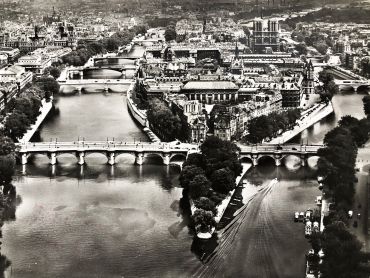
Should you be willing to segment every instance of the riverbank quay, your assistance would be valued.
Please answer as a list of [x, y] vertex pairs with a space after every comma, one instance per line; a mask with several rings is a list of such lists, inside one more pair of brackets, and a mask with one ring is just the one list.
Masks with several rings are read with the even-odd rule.
[[153, 142], [161, 142], [160, 138], [149, 128], [149, 123], [147, 119], [146, 112], [145, 110], [140, 110], [135, 103], [132, 98], [132, 94], [134, 93], [136, 84], [134, 83], [136, 82], [131, 82], [131, 83], [127, 91], [127, 103], [128, 109], [132, 117], [142, 126], [143, 130], [146, 134], [152, 143]]
[[[219, 223], [227, 208], [239, 184], [244, 176], [252, 166], [251, 164], [242, 164], [242, 172], [235, 180], [235, 182], [237, 186], [234, 190], [230, 191], [226, 198], [216, 207], [217, 211], [217, 212], [214, 218], [217, 225]], [[199, 232], [197, 233], [197, 237], [201, 239], [210, 239], [214, 233], [215, 229], [212, 229], [212, 231], [208, 233], [203, 233]], [[191, 215], [195, 214], [194, 213], [197, 209], [193, 201], [189, 196]]]
[[40, 108], [40, 114], [37, 118], [36, 122], [31, 126], [23, 136], [22, 138], [18, 139], [18, 142], [22, 143], [26, 143], [29, 142], [32, 137], [38, 129], [49, 113], [53, 106], [52, 97], [49, 102], [44, 99], [42, 101], [42, 105]]
[[[360, 241], [363, 245], [363, 250], [368, 253], [370, 249], [369, 234], [370, 236], [370, 220], [369, 203], [370, 199], [369, 190], [370, 157], [370, 142], [367, 142], [364, 147], [358, 149], [358, 152], [356, 160], [356, 167], [357, 171], [356, 176], [358, 181], [355, 186], [355, 191], [353, 209], [353, 219], [349, 219], [349, 226], [350, 230]], [[355, 220], [357, 223], [357, 227], [354, 227]], [[358, 214], [361, 214], [359, 219]]]
[[301, 119], [297, 121], [297, 123], [292, 130], [288, 130], [277, 137], [268, 142], [263, 143], [270, 144], [283, 144], [289, 141], [302, 132], [306, 129], [320, 121], [328, 116], [334, 112], [333, 106], [330, 102], [329, 104], [319, 104], [308, 110], [303, 113]]

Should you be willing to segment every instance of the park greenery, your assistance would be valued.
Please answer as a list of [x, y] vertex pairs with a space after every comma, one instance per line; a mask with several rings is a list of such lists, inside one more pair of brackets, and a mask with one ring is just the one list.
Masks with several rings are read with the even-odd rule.
[[227, 195], [231, 191], [236, 187], [235, 181], [236, 177], [240, 175], [242, 171], [242, 166], [238, 159], [238, 154], [239, 150], [236, 145], [228, 141], [224, 141], [216, 137], [212, 136], [206, 139], [201, 146], [201, 153], [194, 153], [189, 155], [183, 166], [183, 169], [180, 175], [180, 184], [184, 190], [184, 195], [188, 195], [193, 201], [196, 208], [192, 218], [196, 231], [203, 232], [210, 232], [216, 224], [214, 218], [217, 212], [217, 207]]
[[139, 34], [143, 34], [147, 31], [145, 26], [136, 26], [131, 29], [114, 33], [111, 37], [102, 39], [98, 41], [86, 43], [86, 42], [82, 43], [77, 46], [77, 49], [66, 55], [62, 59], [65, 64], [76, 66], [83, 66], [92, 56], [109, 52], [117, 51], [119, 47], [127, 44], [131, 42], [134, 37]]
[[147, 110], [147, 118], [153, 131], [163, 140], [167, 141], [173, 141], [179, 139], [186, 142], [189, 138], [189, 134], [188, 125], [186, 121], [173, 113], [169, 106], [163, 101], [157, 98], [153, 98], [148, 101]]
[[280, 133], [293, 128], [297, 121], [300, 117], [301, 113], [299, 109], [291, 109], [286, 111], [280, 112], [273, 112], [267, 115], [262, 115], [258, 117], [252, 118], [248, 123], [248, 134], [245, 138], [246, 141], [253, 144], [260, 143], [266, 139], [270, 139], [276, 137]]
[[339, 90], [338, 86], [335, 84], [333, 75], [328, 72], [329, 71], [324, 70], [319, 73], [319, 78], [320, 84], [317, 88], [321, 98], [321, 101], [328, 103], [330, 102], [332, 98]]
[[16, 141], [23, 136], [31, 125], [35, 123], [40, 113], [40, 109], [42, 105], [42, 98], [49, 102], [51, 96], [59, 91], [59, 83], [52, 77], [41, 77], [35, 80], [32, 86], [19, 93], [17, 98], [14, 98], [9, 101], [4, 109], [5, 115], [3, 123], [3, 134], [9, 137], [14, 141]]
[[[325, 198], [332, 201], [334, 205], [328, 216], [324, 218], [325, 229], [322, 234], [316, 234], [312, 240], [312, 245], [315, 251], [322, 249], [324, 253], [323, 261], [318, 265], [323, 278], [343, 278], [347, 277], [360, 278], [369, 276], [369, 268], [365, 266], [370, 256], [361, 250], [362, 246], [356, 237], [348, 229], [348, 218], [347, 213], [353, 205], [356, 179], [355, 168], [358, 147], [362, 146], [368, 139], [368, 135], [370, 131], [370, 126], [369, 117], [360, 120], [350, 116], [344, 116], [339, 122], [337, 127], [327, 133], [324, 140], [325, 147], [319, 150], [318, 175], [323, 176], [323, 194]], [[363, 99], [365, 115], [370, 116], [370, 97], [366, 95]]]
[[326, 7], [322, 9], [312, 12], [300, 17], [293, 17], [286, 20], [286, 23], [294, 27], [297, 23], [304, 22], [320, 22], [339, 23], [337, 22], [346, 23], [369, 23], [369, 10], [365, 8], [361, 7], [347, 6], [348, 7], [338, 9], [336, 8], [332, 8]]

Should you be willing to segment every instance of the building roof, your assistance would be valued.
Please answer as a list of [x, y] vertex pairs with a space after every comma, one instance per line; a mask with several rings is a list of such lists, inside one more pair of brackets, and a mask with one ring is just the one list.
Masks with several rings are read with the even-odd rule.
[[184, 85], [183, 89], [186, 90], [238, 90], [239, 88], [237, 85], [230, 81], [190, 81]]
[[0, 74], [20, 74], [24, 72], [24, 68], [20, 66], [15, 65], [11, 65], [13, 66], [6, 67], [2, 69], [0, 69]]

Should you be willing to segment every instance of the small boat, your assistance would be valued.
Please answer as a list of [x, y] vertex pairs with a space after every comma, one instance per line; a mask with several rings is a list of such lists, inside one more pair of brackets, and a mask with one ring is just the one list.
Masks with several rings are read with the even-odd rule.
[[305, 221], [307, 222], [311, 221], [313, 213], [313, 210], [309, 209], [308, 209], [305, 214]]
[[310, 237], [312, 233], [312, 225], [311, 221], [307, 221], [305, 227], [305, 235], [306, 237]]
[[319, 232], [320, 231], [319, 224], [316, 220], [313, 224], [313, 231], [315, 232]]
[[304, 222], [305, 215], [304, 212], [300, 212], [299, 216], [299, 220], [300, 222]]
[[322, 205], [322, 196], [317, 196], [316, 199], [316, 203], [319, 207], [320, 206]]
[[294, 219], [295, 222], [298, 222], [299, 220], [299, 212], [295, 212]]

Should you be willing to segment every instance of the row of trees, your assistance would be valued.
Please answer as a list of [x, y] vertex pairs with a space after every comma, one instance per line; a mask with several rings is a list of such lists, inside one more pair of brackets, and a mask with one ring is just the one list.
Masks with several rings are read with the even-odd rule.
[[192, 199], [197, 209], [194, 213], [192, 217], [196, 231], [209, 232], [215, 225], [214, 217], [217, 212], [216, 206], [224, 199], [229, 192], [235, 188], [235, 178], [240, 175], [242, 171], [242, 167], [238, 159], [238, 154], [239, 150], [236, 145], [228, 141], [224, 141], [214, 136], [207, 138], [201, 146], [201, 153], [190, 154], [183, 166], [184, 167], [180, 175], [180, 184], [184, 189], [184, 193]]
[[279, 132], [285, 131], [293, 127], [298, 119], [300, 118], [301, 113], [299, 109], [293, 109], [282, 112], [273, 112], [267, 115], [263, 115], [254, 118], [249, 121], [248, 126], [248, 134], [245, 139], [251, 143], [261, 143], [264, 139], [276, 137]]
[[287, 24], [294, 27], [297, 23], [304, 22], [330, 22], [335, 23], [339, 22], [346, 23], [344, 22], [357, 23], [368, 23], [368, 9], [364, 9], [363, 7], [355, 7], [347, 6], [349, 7], [339, 9], [335, 8], [324, 8], [307, 14], [301, 17], [293, 17], [286, 20]]
[[319, 73], [319, 78], [320, 84], [317, 89], [318, 89], [318, 93], [320, 94], [321, 100], [327, 103], [329, 103], [334, 95], [338, 93], [339, 89], [337, 85], [335, 83], [333, 75], [326, 70], [324, 70]]
[[157, 98], [153, 98], [148, 101], [147, 118], [149, 122], [151, 127], [157, 135], [158, 134], [164, 141], [173, 141], [176, 139], [185, 139], [186, 136], [187, 124], [181, 120], [179, 116], [174, 114], [171, 109], [167, 106], [165, 102]]
[[42, 104], [41, 100], [44, 98], [49, 101], [51, 96], [59, 92], [59, 83], [52, 77], [42, 77], [35, 80], [32, 86], [19, 94], [17, 98], [13, 98], [6, 104], [6, 108], [5, 110], [6, 114], [4, 122], [4, 129], [3, 134], [15, 141], [23, 136], [31, 125], [35, 123], [40, 113], [40, 108]]
[[[11, 184], [15, 170], [15, 151], [16, 147], [13, 141], [8, 137], [3, 134], [0, 134], [0, 186], [2, 190], [0, 190], [0, 227], [2, 227], [4, 221], [10, 221], [15, 219], [15, 213], [16, 207], [20, 202], [20, 198], [16, 196], [16, 191], [15, 187]], [[11, 265], [11, 263], [6, 256], [0, 254], [0, 273], [3, 274], [6, 269]], [[1, 230], [0, 235], [1, 237]]]
[[[351, 234], [347, 227], [348, 222], [347, 211], [352, 207], [355, 190], [354, 186], [356, 181], [355, 170], [355, 165], [358, 146], [362, 146], [368, 139], [368, 133], [370, 130], [370, 124], [367, 118], [359, 120], [350, 116], [345, 116], [339, 122], [338, 126], [326, 134], [324, 141], [325, 148], [319, 150], [318, 174], [324, 177], [323, 184], [325, 185], [323, 190], [326, 198], [331, 197], [336, 204], [335, 210], [330, 212], [328, 216], [324, 218], [324, 223], [326, 227], [323, 233], [316, 234], [312, 240], [312, 246], [317, 253], [321, 248], [325, 255], [320, 266], [320, 271], [325, 278], [338, 277], [368, 277], [369, 273], [369, 269], [362, 264], [368, 260], [368, 255], [361, 251], [362, 245], [353, 234]], [[364, 99], [364, 109], [366, 114], [370, 115], [370, 97], [366, 96]]]
[[91, 57], [98, 54], [109, 52], [117, 51], [119, 47], [127, 44], [131, 42], [134, 37], [138, 34], [144, 34], [146, 31], [146, 26], [136, 26], [133, 28], [128, 30], [122, 31], [117, 32], [110, 37], [102, 39], [96, 42], [85, 43], [78, 45], [77, 49], [66, 55], [62, 57], [63, 63], [75, 66], [83, 66], [89, 59]]

